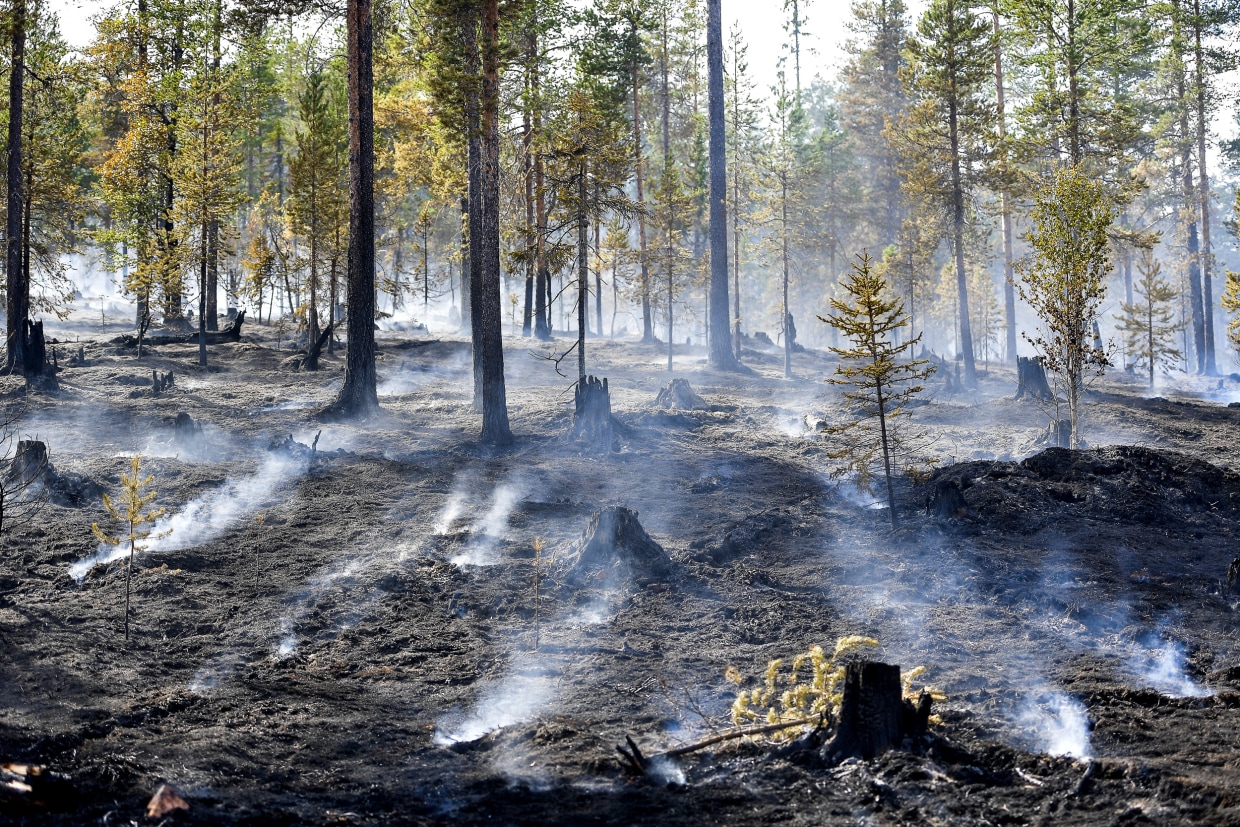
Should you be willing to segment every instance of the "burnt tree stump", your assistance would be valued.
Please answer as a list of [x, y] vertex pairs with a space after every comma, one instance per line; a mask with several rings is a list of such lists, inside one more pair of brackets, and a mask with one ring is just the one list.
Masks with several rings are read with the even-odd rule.
[[900, 744], [906, 736], [915, 736], [925, 732], [930, 714], [930, 697], [924, 693], [916, 705], [903, 699], [899, 666], [871, 661], [850, 663], [846, 668], [843, 695], [836, 734], [823, 748], [823, 756], [833, 763], [853, 757], [869, 760]]
[[152, 369], [152, 389], [153, 395], [157, 396], [170, 388], [175, 386], [174, 372], [170, 371], [162, 375], [158, 370]]
[[36, 440], [20, 440], [17, 444], [15, 453], [10, 462], [9, 468], [5, 476], [6, 488], [21, 489], [55, 472], [50, 464], [46, 443]]
[[641, 582], [652, 582], [672, 571], [672, 561], [660, 544], [649, 536], [639, 522], [637, 512], [623, 507], [609, 507], [593, 514], [578, 545], [575, 557], [568, 565], [567, 580], [580, 583], [593, 579], [607, 580], [613, 573], [625, 579], [631, 577]]
[[608, 380], [587, 376], [577, 383], [574, 393], [574, 417], [572, 435], [575, 440], [583, 440], [593, 453], [610, 453], [613, 446], [611, 407]]
[[928, 504], [928, 512], [932, 518], [939, 520], [959, 519], [968, 516], [968, 508], [964, 498], [960, 484], [954, 480], [943, 479], [937, 481]]
[[656, 407], [683, 410], [707, 410], [709, 406], [703, 399], [694, 392], [689, 382], [683, 378], [674, 378], [668, 385], [661, 389], [654, 403]]
[[1071, 420], [1056, 420], [1049, 425], [1046, 433], [1038, 440], [1038, 444], [1048, 447], [1071, 448]]
[[1054, 400], [1054, 394], [1048, 383], [1045, 371], [1044, 360], [1040, 357], [1017, 357], [1017, 374], [1018, 387], [1014, 399], [1018, 400], [1027, 397], [1037, 400], [1050, 401]]
[[1240, 594], [1240, 557], [1234, 558], [1229, 566], [1227, 574], [1227, 592], [1234, 595]]

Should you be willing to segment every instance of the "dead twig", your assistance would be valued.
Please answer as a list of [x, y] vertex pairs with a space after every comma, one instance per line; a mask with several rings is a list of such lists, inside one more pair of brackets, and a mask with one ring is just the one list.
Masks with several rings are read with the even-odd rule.
[[798, 726], [813, 725], [819, 727], [826, 726], [825, 716], [813, 716], [803, 719], [745, 727], [740, 727], [658, 753], [649, 757], [643, 755], [630, 736], [626, 735], [627, 751], [624, 746], [617, 745], [616, 749], [624, 759], [628, 768], [638, 774], [645, 774], [647, 766], [652, 759], [663, 758], [677, 758], [728, 741], [766, 734]]

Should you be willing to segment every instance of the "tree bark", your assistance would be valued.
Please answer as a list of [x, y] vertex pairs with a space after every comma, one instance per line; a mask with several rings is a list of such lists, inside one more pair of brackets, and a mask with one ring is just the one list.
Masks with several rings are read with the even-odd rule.
[[709, 346], [710, 364], [717, 369], [732, 369], [737, 366], [729, 322], [727, 218], [727, 184], [726, 131], [724, 107], [721, 0], [707, 0], [707, 34], [710, 190], [709, 224], [710, 240]]
[[[645, 204], [643, 188], [643, 148], [641, 132], [639, 85], [639, 67], [635, 56], [630, 66], [634, 140], [636, 197], [638, 209], [637, 213], [641, 278], [640, 282], [643, 326], [642, 343], [654, 341], [650, 299], [650, 278], [647, 251], [647, 240], [645, 220]], [[638, 38], [638, 29], [635, 17], [631, 22], [630, 34], [633, 39]]]
[[[1013, 262], [1014, 258], [1013, 227], [1010, 191], [1005, 181], [1001, 191], [1001, 199], [1004, 269], [1004, 302], [1006, 333], [1006, 361], [1015, 363], [1018, 353], [1015, 308], [1015, 296]], [[1005, 147], [1006, 139], [1005, 108], [1005, 93], [1002, 58], [1002, 32], [997, 2], [992, 9], [994, 34], [996, 94], [998, 139], [1001, 147]]]
[[1212, 258], [1210, 231], [1210, 194], [1207, 161], [1206, 107], [1206, 81], [1204, 59], [1201, 6], [1200, 0], [1193, 0], [1193, 26], [1195, 42], [1195, 66], [1196, 127], [1199, 199], [1200, 204], [1201, 240], [1200, 262], [1203, 296], [1204, 373], [1214, 376], [1218, 372], [1216, 363], [1211, 270]]
[[[460, 18], [465, 55], [467, 79], [465, 83], [465, 122], [467, 150], [469, 267], [467, 285], [463, 285], [463, 300], [462, 315], [463, 329], [471, 335], [474, 385], [473, 408], [477, 413], [483, 411], [483, 375], [480, 320], [481, 307], [479, 301], [482, 278], [482, 247], [484, 243], [482, 225], [483, 191], [483, 139], [481, 121], [481, 78], [482, 72], [477, 27], [479, 22], [476, 9], [462, 7]], [[464, 306], [465, 295], [469, 297], [468, 306]]]
[[479, 43], [482, 62], [481, 122], [482, 130], [482, 168], [479, 205], [480, 233], [478, 283], [472, 299], [477, 308], [474, 336], [475, 350], [481, 354], [483, 411], [482, 441], [492, 445], [505, 445], [513, 442], [507, 414], [502, 335], [501, 271], [499, 222], [500, 202], [499, 64], [500, 50], [498, 0], [486, 0]]
[[587, 177], [588, 167], [584, 152], [578, 166], [578, 199], [577, 212], [578, 248], [578, 300], [577, 305], [578, 327], [578, 382], [584, 382], [586, 375], [586, 344], [587, 322], [589, 308], [588, 295], [589, 276], [588, 259], [589, 252], [588, 239], [589, 221], [587, 209], [588, 187]]
[[964, 240], [965, 212], [961, 165], [957, 102], [954, 97], [949, 103], [949, 135], [952, 156], [951, 163], [953, 207], [953, 236], [957, 285], [959, 316], [960, 346], [964, 360], [964, 385], [968, 388], [977, 388], [977, 382], [968, 301], [967, 278], [963, 248]]
[[362, 416], [378, 411], [376, 377], [374, 323], [375, 303], [374, 212], [373, 78], [372, 49], [373, 41], [371, 0], [349, 0], [347, 11], [350, 195], [349, 236], [347, 258], [347, 332], [348, 342], [345, 377], [339, 396], [330, 410], [345, 416]]
[[22, 216], [22, 138], [24, 61], [26, 31], [26, 0], [14, 0], [12, 15], [9, 119], [8, 123], [7, 160], [6, 282], [7, 296], [6, 309], [7, 313], [6, 336], [7, 347], [6, 364], [7, 370], [20, 369], [25, 360], [22, 351], [24, 324], [28, 316], [28, 308], [25, 303], [26, 287], [22, 282], [21, 220]]

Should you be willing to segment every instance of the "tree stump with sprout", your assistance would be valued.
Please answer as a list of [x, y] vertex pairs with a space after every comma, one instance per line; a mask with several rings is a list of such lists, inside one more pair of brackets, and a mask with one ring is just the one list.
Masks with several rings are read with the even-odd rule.
[[1017, 362], [1018, 373], [1017, 377], [1018, 385], [1015, 400], [1019, 400], [1027, 397], [1037, 400], [1050, 401], [1054, 400], [1054, 394], [1048, 383], [1043, 360], [1039, 357], [1018, 357]]
[[572, 439], [584, 442], [590, 452], [598, 454], [610, 453], [613, 448], [613, 435], [610, 396], [607, 378], [600, 379], [592, 376], [587, 376], [578, 382], [574, 392], [574, 415], [572, 431]]
[[916, 705], [903, 698], [899, 666], [871, 661], [850, 663], [846, 668], [843, 694], [836, 733], [823, 748], [822, 754], [832, 764], [853, 757], [869, 760], [899, 745], [905, 737], [923, 734], [928, 726], [931, 702], [929, 694], [923, 694]]

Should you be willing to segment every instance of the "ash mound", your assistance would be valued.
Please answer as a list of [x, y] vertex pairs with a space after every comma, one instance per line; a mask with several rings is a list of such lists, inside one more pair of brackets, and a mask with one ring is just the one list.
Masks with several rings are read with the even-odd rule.
[[1240, 516], [1240, 474], [1178, 452], [1134, 446], [1112, 446], [1088, 450], [1049, 448], [1020, 462], [974, 461], [944, 467], [914, 489], [914, 497], [933, 513], [945, 490], [958, 486], [965, 508], [951, 510], [959, 520], [992, 523], [1007, 529], [1038, 530], [1066, 516], [1146, 525], [1207, 524]]

